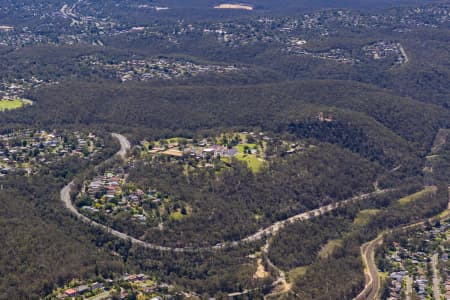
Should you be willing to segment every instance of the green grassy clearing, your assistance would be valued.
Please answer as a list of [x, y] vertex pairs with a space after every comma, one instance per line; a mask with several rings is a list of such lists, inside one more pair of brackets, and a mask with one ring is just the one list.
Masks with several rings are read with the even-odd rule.
[[361, 210], [358, 214], [354, 221], [354, 224], [358, 226], [363, 226], [367, 224], [370, 220], [371, 217], [377, 214], [380, 210], [376, 209], [367, 209], [365, 210]]
[[29, 100], [23, 99], [18, 99], [12, 100], [2, 99], [4, 100], [0, 100], [0, 112], [21, 108], [27, 105], [31, 105], [33, 103]]
[[173, 212], [170, 214], [170, 218], [171, 220], [180, 221], [184, 218], [183, 214], [179, 211], [175, 211], [177, 212]]
[[318, 256], [318, 257], [323, 259], [329, 257], [333, 252], [336, 248], [342, 246], [342, 242], [344, 242], [340, 239], [335, 239], [337, 240], [332, 240], [328, 241], [326, 245], [319, 251]]
[[260, 159], [254, 154], [244, 154], [240, 153], [236, 155], [236, 159], [237, 159], [246, 163], [250, 170], [254, 173], [258, 173], [264, 164], [264, 160]]
[[301, 266], [303, 267], [298, 267], [289, 271], [288, 276], [290, 282], [294, 282], [296, 279], [301, 277], [304, 276], [307, 270], [307, 266]]
[[435, 192], [436, 191], [436, 187], [425, 187], [424, 189], [414, 194], [406, 196], [400, 199], [399, 202], [401, 205], [405, 205], [411, 202], [419, 199], [430, 194]]
[[[246, 162], [246, 163], [253, 173], [255, 173], [259, 172], [261, 168], [264, 164], [264, 160], [258, 157], [259, 153], [263, 153], [263, 149], [258, 145], [253, 143], [243, 143], [245, 144], [240, 144], [237, 146], [238, 154], [237, 153], [236, 157], [238, 160]], [[254, 154], [250, 154], [246, 153], [245, 149], [249, 149], [251, 150], [255, 149], [258, 151], [258, 154]]]

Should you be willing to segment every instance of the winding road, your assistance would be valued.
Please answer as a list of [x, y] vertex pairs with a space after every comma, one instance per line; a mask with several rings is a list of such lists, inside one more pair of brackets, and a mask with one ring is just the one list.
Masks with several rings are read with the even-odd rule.
[[375, 263], [374, 255], [376, 247], [383, 243], [383, 235], [379, 235], [376, 239], [364, 244], [361, 248], [361, 253], [363, 261], [366, 266], [365, 274], [368, 279], [364, 289], [354, 300], [376, 299], [379, 292], [381, 286], [381, 282], [377, 267]]
[[128, 139], [124, 136], [120, 134], [114, 133], [112, 133], [112, 136], [117, 139], [119, 140], [120, 146], [120, 150], [115, 154], [123, 159], [125, 159], [127, 152], [131, 149], [131, 145]]
[[[143, 247], [163, 251], [168, 251], [183, 252], [187, 249], [165, 247], [145, 242], [101, 224], [92, 220], [80, 213], [72, 203], [70, 194], [71, 190], [75, 183], [72, 181], [61, 190], [61, 200], [64, 204], [64, 206], [83, 222], [96, 227], [100, 228], [113, 235], [121, 239], [128, 240], [132, 243]], [[125, 159], [127, 152], [131, 149], [131, 144], [125, 136], [113, 132], [112, 136], [119, 140], [121, 148], [112, 158], [116, 157], [120, 157], [121, 159]], [[106, 160], [109, 161], [110, 159]]]
[[[374, 256], [375, 251], [378, 246], [382, 244], [384, 235], [387, 234], [391, 234], [394, 232], [403, 231], [426, 225], [425, 224], [427, 221], [423, 220], [416, 223], [407, 225], [403, 225], [397, 228], [386, 231], [382, 233], [375, 239], [365, 244], [361, 247], [361, 251], [364, 262], [367, 268], [366, 273], [368, 279], [363, 290], [354, 300], [372, 300], [377, 299], [381, 289], [380, 279]], [[450, 209], [447, 209], [444, 213], [436, 217], [427, 220], [431, 223], [436, 220], [444, 221], [450, 218]], [[433, 290], [437, 290], [436, 286]]]
[[[102, 229], [111, 234], [121, 239], [129, 241], [134, 244], [145, 248], [162, 251], [183, 252], [193, 252], [219, 250], [228, 247], [235, 247], [245, 243], [249, 243], [261, 240], [267, 236], [274, 235], [287, 225], [293, 223], [310, 219], [321, 215], [331, 211], [343, 205], [353, 203], [367, 199], [373, 196], [379, 195], [394, 191], [393, 189], [379, 190], [350, 198], [342, 201], [336, 204], [329, 204], [310, 211], [304, 212], [291, 217], [285, 220], [279, 221], [265, 228], [259, 230], [255, 233], [242, 239], [237, 241], [229, 242], [207, 247], [188, 247], [180, 248], [163, 246], [143, 241], [99, 223], [92, 220], [80, 213], [71, 201], [71, 191], [75, 183], [72, 181], [61, 190], [61, 200], [67, 209], [83, 222], [92, 226]], [[125, 136], [113, 132], [112, 136], [119, 140], [121, 148], [113, 157], [105, 161], [106, 162], [117, 157], [125, 159], [127, 153], [131, 148], [131, 144]]]

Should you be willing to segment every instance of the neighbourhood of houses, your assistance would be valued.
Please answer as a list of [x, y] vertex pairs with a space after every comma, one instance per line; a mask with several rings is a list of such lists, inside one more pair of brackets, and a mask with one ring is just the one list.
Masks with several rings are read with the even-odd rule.
[[166, 80], [190, 77], [208, 73], [220, 74], [237, 72], [243, 69], [234, 65], [197, 64], [193, 62], [185, 60], [164, 58], [142, 59], [134, 59], [125, 61], [111, 62], [105, 62], [98, 58], [91, 56], [84, 58], [81, 62], [89, 65], [94, 69], [100, 69], [107, 72], [112, 72], [116, 78], [123, 82], [132, 80], [145, 81], [157, 79]]
[[[362, 61], [353, 55], [349, 50], [338, 48], [334, 48], [327, 51], [319, 52], [313, 52], [306, 49], [307, 41], [297, 38], [293, 38], [288, 41], [284, 51], [291, 54], [308, 56], [314, 58], [332, 60], [341, 63], [358, 63]], [[361, 47], [364, 54], [374, 60], [380, 60], [393, 57], [395, 65], [401, 65], [409, 61], [405, 50], [401, 44], [397, 42], [380, 41]]]
[[286, 154], [292, 154], [302, 149], [301, 145], [297, 143], [291, 143], [270, 137], [262, 132], [244, 132], [235, 133], [224, 133], [215, 137], [200, 138], [196, 139], [176, 138], [154, 141], [142, 141], [143, 156], [149, 156], [154, 159], [163, 156], [172, 158], [176, 160], [185, 160], [187, 168], [220, 168], [224, 167], [234, 159], [246, 162], [249, 168], [256, 172], [270, 157]]
[[42, 165], [49, 165], [60, 159], [70, 156], [76, 156], [88, 159], [100, 151], [103, 147], [102, 141], [93, 133], [71, 132], [44, 131], [28, 129], [29, 130], [18, 130], [8, 133], [0, 135], [0, 176], [21, 171], [29, 175], [35, 174]]
[[284, 50], [290, 54], [309, 56], [313, 58], [320, 59], [330, 60], [335, 61], [341, 63], [355, 63], [361, 61], [358, 59], [353, 57], [351, 53], [347, 50], [341, 48], [337, 48], [331, 49], [327, 51], [321, 52], [312, 52], [305, 49], [302, 45], [301, 41], [294, 44], [290, 43]]
[[[128, 24], [123, 23], [104, 14], [96, 14], [106, 8], [107, 4], [101, 9], [93, 9], [88, 5], [80, 5], [76, 3], [72, 5], [64, 4], [61, 8], [58, 4], [42, 5], [32, 5], [21, 8], [31, 16], [39, 16], [41, 20], [45, 20], [29, 26], [13, 26], [9, 24], [0, 24], [0, 46], [12, 46], [18, 48], [32, 44], [64, 44], [87, 43], [103, 47], [103, 38], [125, 34], [136, 33], [154, 34], [170, 42], [176, 40], [176, 36], [193, 32], [208, 34], [216, 34], [219, 40], [233, 47], [258, 42], [283, 42], [292, 37], [288, 33], [301, 33], [305, 35], [319, 37], [332, 35], [340, 28], [357, 28], [361, 30], [382, 29], [391, 30], [396, 33], [407, 32], [414, 28], [434, 28], [447, 25], [450, 20], [449, 16], [450, 8], [448, 4], [435, 4], [389, 12], [366, 14], [344, 10], [328, 10], [306, 13], [298, 16], [280, 17], [259, 17], [228, 22], [194, 24], [180, 19], [170, 29], [160, 28], [156, 25]], [[153, 10], [157, 12], [167, 11], [168, 7], [149, 5], [151, 4], [119, 3], [118, 7], [125, 9]], [[215, 5], [216, 9], [238, 9], [253, 10], [253, 5], [237, 3], [223, 3]], [[4, 14], [14, 13], [18, 8], [12, 4], [6, 3], [2, 8]], [[43, 26], [49, 29], [44, 32], [39, 29]]]
[[401, 238], [389, 245], [382, 260], [383, 264], [382, 270], [386, 273], [388, 286], [388, 300], [407, 299], [437, 299], [450, 299], [450, 269], [448, 269], [450, 248], [448, 242], [448, 236], [450, 233], [450, 223], [445, 222], [416, 231], [411, 234], [406, 238]]
[[22, 98], [26, 91], [32, 89], [37, 88], [43, 85], [49, 85], [57, 83], [55, 82], [47, 82], [34, 76], [29, 77], [31, 78], [26, 78], [11, 80], [4, 80], [0, 82], [0, 99], [11, 100]]
[[214, 168], [218, 171], [232, 163], [232, 158], [246, 162], [251, 170], [257, 172], [264, 162], [274, 156], [282, 155], [289, 155], [302, 150], [304, 145], [297, 143], [291, 143], [272, 138], [262, 133], [246, 132], [228, 133], [213, 137], [197, 139], [175, 138], [152, 141], [141, 141], [140, 152], [130, 158], [124, 166], [116, 166], [101, 172], [92, 178], [84, 182], [81, 191], [75, 200], [75, 204], [84, 215], [100, 223], [115, 224], [115, 222], [131, 222], [143, 230], [147, 228], [156, 228], [163, 229], [166, 221], [179, 221], [193, 213], [191, 206], [181, 199], [176, 198], [166, 192], [159, 191], [157, 187], [146, 184], [134, 182], [131, 178], [137, 163], [143, 162], [144, 164], [182, 162], [186, 171], [199, 168]]
[[92, 180], [85, 182], [81, 193], [76, 201], [77, 205], [82, 213], [98, 221], [103, 222], [113, 221], [117, 218], [126, 216], [127, 220], [135, 223], [152, 227], [157, 226], [162, 227], [164, 222], [170, 219], [174, 219], [179, 220], [188, 214], [189, 210], [188, 206], [180, 200], [173, 199], [168, 195], [158, 191], [150, 187], [144, 188], [139, 188], [135, 183], [128, 181], [129, 175], [128, 171], [121, 167], [117, 167], [93, 178]]
[[380, 41], [367, 46], [363, 47], [363, 51], [369, 56], [375, 60], [384, 59], [388, 57], [395, 57], [395, 64], [401, 65], [407, 62], [408, 58], [405, 51], [403, 47], [400, 43], [394, 42]]
[[80, 300], [83, 299], [89, 300], [90, 299], [100, 300], [105, 299], [131, 299], [154, 300], [170, 300], [182, 297], [188, 295], [172, 286], [161, 282], [145, 274], [125, 274], [112, 279], [105, 279], [101, 277], [91, 280], [73, 280], [65, 286], [57, 288], [50, 294], [44, 297], [43, 300], [74, 299]]

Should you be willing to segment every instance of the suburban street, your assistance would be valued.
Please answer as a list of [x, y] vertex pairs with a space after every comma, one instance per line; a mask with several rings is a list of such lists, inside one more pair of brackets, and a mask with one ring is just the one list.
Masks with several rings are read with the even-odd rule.
[[124, 136], [120, 134], [114, 133], [112, 133], [112, 136], [117, 139], [119, 140], [120, 146], [121, 147], [119, 151], [116, 155], [122, 157], [120, 158], [125, 159], [128, 150], [129, 151], [131, 149], [131, 145], [127, 138]]
[[413, 278], [411, 276], [407, 276], [406, 279], [406, 300], [411, 300], [411, 297], [413, 289]]
[[431, 264], [433, 272], [433, 293], [434, 299], [441, 299], [440, 282], [439, 275], [437, 267], [438, 261], [438, 253], [435, 253], [432, 257]]
[[[100, 228], [113, 235], [121, 239], [128, 240], [135, 244], [146, 248], [163, 251], [185, 252], [189, 249], [171, 248], [153, 244], [142, 241], [126, 234], [115, 230], [109, 227], [102, 224], [96, 222], [92, 220], [80, 213], [78, 211], [71, 201], [70, 192], [74, 184], [75, 183], [71, 182], [61, 190], [61, 199], [65, 206], [69, 210], [82, 221], [93, 226]], [[127, 138], [122, 135], [113, 132], [112, 136], [118, 139], [122, 148], [117, 152], [115, 156], [118, 156], [124, 159], [128, 150], [130, 150], [131, 145]]]
[[[363, 261], [367, 268], [367, 277], [365, 286], [363, 290], [354, 300], [376, 300], [380, 290], [380, 279], [374, 257], [374, 254], [377, 247], [382, 244], [384, 234], [389, 234], [398, 231], [402, 231], [425, 225], [425, 221], [421, 221], [416, 223], [403, 226], [382, 233], [375, 239], [365, 244], [361, 248], [361, 252]], [[435, 299], [440, 299], [439, 279], [435, 279], [435, 271], [433, 271], [433, 291]], [[450, 216], [450, 210], [447, 210], [442, 214], [431, 219], [438, 220], [447, 220]], [[437, 264], [437, 255], [433, 255], [432, 264], [434, 264], [433, 261]]]

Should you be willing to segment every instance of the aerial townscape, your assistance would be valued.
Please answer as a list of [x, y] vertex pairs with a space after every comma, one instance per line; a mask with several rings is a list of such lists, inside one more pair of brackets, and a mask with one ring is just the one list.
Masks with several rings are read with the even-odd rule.
[[55, 131], [50, 132], [42, 131], [37, 131], [33, 129], [20, 130], [5, 134], [0, 135], [0, 176], [4, 176], [10, 173], [22, 172], [28, 175], [36, 174], [41, 166], [52, 164], [57, 160], [61, 160], [68, 156], [77, 156], [86, 159], [92, 159], [95, 154], [101, 151], [104, 146], [99, 138], [92, 133], [70, 132], [59, 133]]
[[50, 294], [43, 298], [44, 300], [57, 299], [104, 299], [117, 297], [124, 299], [132, 297], [142, 299], [156, 300], [169, 299], [179, 299], [191, 295], [179, 290], [175, 287], [167, 284], [155, 281], [147, 275], [143, 274], [125, 274], [114, 279], [106, 278], [98, 278], [86, 281], [74, 280], [65, 286], [57, 289]]
[[448, 248], [449, 222], [437, 222], [434, 224], [428, 224], [423, 228], [409, 233], [401, 234], [397, 237], [393, 237], [386, 241], [386, 247], [380, 255], [380, 266], [389, 278], [385, 293], [388, 294], [387, 299], [402, 299], [406, 297], [414, 299], [433, 299], [450, 298], [450, 285], [448, 263]]
[[175, 0], [51, 0], [0, 0], [0, 300], [81, 300], [294, 300], [450, 300], [450, 2], [446, 0], [278, 0], [241, 1]]
[[123, 82], [131, 80], [138, 80], [145, 81], [157, 79], [172, 79], [196, 76], [197, 75], [207, 73], [226, 73], [239, 71], [239, 68], [232, 66], [206, 65], [200, 65], [187, 61], [168, 60], [164, 58], [161, 58], [149, 60], [139, 60], [123, 61], [112, 64], [105, 64], [92, 58], [88, 57], [84, 59], [87, 64], [93, 66], [94, 70], [99, 69], [105, 72], [112, 72], [119, 79]]

